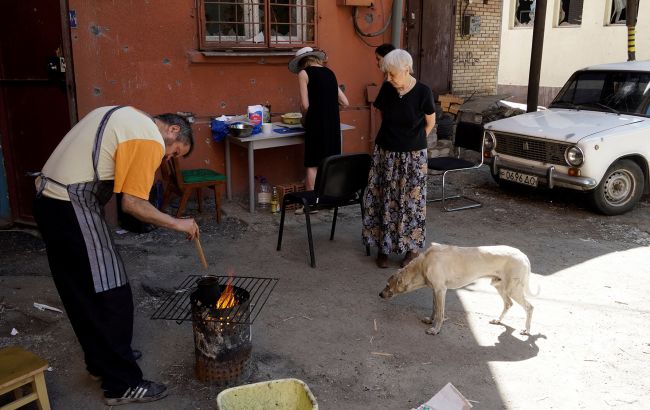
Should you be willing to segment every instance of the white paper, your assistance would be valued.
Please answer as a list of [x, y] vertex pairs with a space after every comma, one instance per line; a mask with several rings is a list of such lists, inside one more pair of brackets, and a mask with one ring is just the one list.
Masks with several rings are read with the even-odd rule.
[[17, 335], [18, 333], [18, 331], [14, 328], [12, 328], [11, 332], [9, 333], [13, 336]]
[[471, 403], [450, 383], [447, 383], [439, 392], [428, 401], [417, 408], [412, 410], [466, 410], [472, 407]]

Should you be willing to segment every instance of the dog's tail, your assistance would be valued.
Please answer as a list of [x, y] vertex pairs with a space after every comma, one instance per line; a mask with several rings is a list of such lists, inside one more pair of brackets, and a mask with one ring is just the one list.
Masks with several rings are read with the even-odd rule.
[[525, 290], [526, 295], [528, 295], [534, 297], [538, 296], [541, 290], [539, 283], [537, 283], [537, 289], [535, 293], [532, 293], [530, 289], [529, 283], [529, 279], [531, 275], [538, 275], [531, 272], [528, 273], [530, 274], [526, 277]]

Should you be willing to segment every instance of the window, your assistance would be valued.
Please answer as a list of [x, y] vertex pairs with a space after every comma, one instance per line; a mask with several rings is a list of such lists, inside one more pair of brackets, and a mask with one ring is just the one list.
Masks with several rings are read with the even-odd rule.
[[566, 102], [581, 109], [609, 112], [615, 110], [623, 113], [634, 114], [648, 114], [650, 99], [650, 73], [626, 71], [615, 72], [611, 71], [582, 71], [575, 74], [563, 88], [553, 102], [550, 107], [566, 108]]
[[558, 20], [558, 26], [573, 25], [581, 25], [582, 20], [583, 0], [561, 0], [560, 5]]
[[316, 0], [200, 0], [200, 23], [199, 32], [201, 50], [230, 49], [269, 49], [278, 48], [291, 49], [315, 44], [316, 28]]
[[532, 27], [534, 22], [534, 17], [536, 5], [536, 0], [515, 0], [514, 5], [514, 27]]
[[611, 24], [626, 24], [626, 16], [627, 0], [611, 0], [611, 6], [609, 22]]

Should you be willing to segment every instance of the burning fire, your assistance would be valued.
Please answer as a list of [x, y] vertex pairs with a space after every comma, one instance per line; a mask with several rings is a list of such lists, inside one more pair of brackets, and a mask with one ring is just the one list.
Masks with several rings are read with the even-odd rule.
[[228, 270], [228, 276], [229, 276], [225, 290], [221, 294], [219, 298], [216, 303], [216, 309], [228, 309], [234, 307], [237, 303], [234, 293], [234, 289], [232, 285], [232, 281], [234, 273], [233, 270]]

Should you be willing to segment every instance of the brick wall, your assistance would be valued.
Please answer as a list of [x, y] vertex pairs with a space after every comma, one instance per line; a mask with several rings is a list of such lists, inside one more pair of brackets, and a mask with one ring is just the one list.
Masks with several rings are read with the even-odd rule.
[[[455, 95], [468, 96], [476, 91], [476, 95], [488, 95], [497, 93], [497, 79], [499, 58], [502, 0], [475, 0], [471, 3], [467, 3], [467, 0], [459, 0], [456, 16], [452, 88]], [[480, 17], [480, 33], [473, 35], [461, 35], [462, 15], [472, 15]]]

